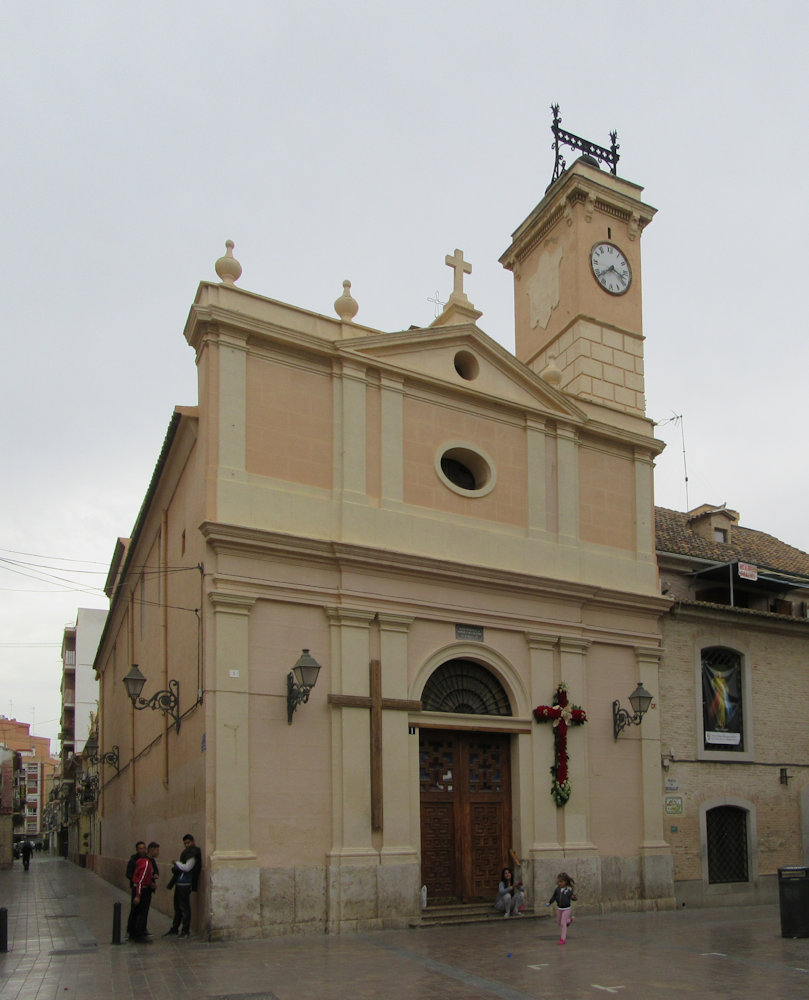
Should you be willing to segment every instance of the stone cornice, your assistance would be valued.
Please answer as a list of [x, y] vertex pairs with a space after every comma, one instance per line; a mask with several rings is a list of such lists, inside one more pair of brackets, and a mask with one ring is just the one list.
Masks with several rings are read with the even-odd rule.
[[346, 626], [369, 629], [376, 613], [371, 610], [341, 606], [330, 606], [323, 609], [331, 626]]
[[[493, 588], [555, 602], [561, 601], [613, 610], [628, 610], [641, 614], [658, 616], [668, 611], [670, 600], [659, 596], [617, 591], [576, 582], [569, 582], [537, 575], [453, 562], [413, 553], [404, 553], [352, 544], [314, 539], [213, 522], [204, 522], [199, 529], [207, 543], [217, 552], [247, 553], [273, 559], [278, 558], [363, 571], [373, 575], [423, 578], [485, 591]], [[261, 589], [261, 584], [251, 581], [245, 587]]]
[[591, 644], [591, 640], [568, 636], [561, 636], [559, 640], [560, 653], [568, 653], [581, 656], [585, 655]]
[[216, 611], [235, 614], [248, 615], [257, 600], [256, 596], [224, 591], [209, 591], [208, 598]]
[[738, 628], [761, 630], [791, 635], [805, 640], [809, 624], [809, 619], [802, 619], [770, 612], [699, 602], [675, 600], [670, 606], [670, 616], [680, 621], [704, 622], [708, 621]]
[[407, 633], [414, 620], [413, 615], [401, 615], [384, 612], [380, 612], [377, 616], [381, 631]]
[[588, 222], [596, 211], [627, 225], [630, 230], [630, 238], [635, 238], [653, 218], [656, 210], [639, 199], [641, 188], [623, 180], [575, 166], [565, 173], [513, 234], [511, 246], [500, 256], [500, 263], [509, 270], [519, 269], [519, 265], [556, 225], [563, 221], [572, 222], [572, 211], [582, 205]]
[[660, 646], [636, 646], [635, 649], [636, 660], [639, 667], [644, 664], [659, 665], [666, 651]]

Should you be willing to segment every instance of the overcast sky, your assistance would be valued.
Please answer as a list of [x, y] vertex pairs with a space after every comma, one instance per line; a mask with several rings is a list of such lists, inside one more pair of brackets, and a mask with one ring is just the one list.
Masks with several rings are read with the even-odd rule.
[[805, 2], [551, 3], [512, 0], [216, 3], [210, 2], [60, 2], [6, 3], [0, 20], [2, 284], [0, 559], [0, 713], [33, 723], [36, 735], [57, 736], [61, 636], [79, 607], [107, 607], [101, 589], [117, 535], [129, 536], [175, 404], [196, 403], [196, 364], [181, 332], [199, 280], [216, 280], [213, 264], [231, 237], [244, 272], [239, 287], [327, 314], [349, 277], [362, 324], [393, 331], [432, 321], [436, 292], [445, 301], [453, 285], [443, 257], [459, 246], [474, 268], [464, 284], [485, 332], [513, 351], [513, 278], [497, 261], [513, 231], [541, 198], [553, 172], [549, 105], [560, 102], [564, 128], [602, 144], [619, 131], [621, 176], [645, 186], [644, 199], [660, 211], [642, 239], [648, 414], [658, 421], [683, 416], [657, 429], [668, 445], [657, 466], [656, 503], [684, 510], [683, 430], [690, 505], [726, 502], [741, 513], [741, 522], [809, 550], [805, 451], [807, 238], [809, 211], [806, 49], [809, 7]]

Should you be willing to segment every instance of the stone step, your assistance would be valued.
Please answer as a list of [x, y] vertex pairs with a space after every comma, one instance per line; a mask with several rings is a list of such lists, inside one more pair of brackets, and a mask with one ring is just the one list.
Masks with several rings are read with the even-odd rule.
[[[483, 903], [481, 904], [462, 904], [439, 906], [429, 906], [421, 912], [421, 919], [410, 923], [412, 928], [424, 928], [434, 926], [444, 926], [501, 921], [505, 919], [503, 914], [495, 909], [491, 904]], [[531, 907], [527, 907], [520, 917], [508, 918], [517, 920], [530, 919], [535, 919], [548, 916], [548, 911], [536, 912]]]

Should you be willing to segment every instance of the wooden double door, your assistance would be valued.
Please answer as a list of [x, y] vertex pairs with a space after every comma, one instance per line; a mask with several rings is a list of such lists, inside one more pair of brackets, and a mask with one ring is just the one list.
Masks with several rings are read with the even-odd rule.
[[494, 900], [502, 868], [508, 864], [511, 833], [510, 738], [506, 734], [420, 729], [420, 774], [422, 879], [427, 888], [428, 905]]

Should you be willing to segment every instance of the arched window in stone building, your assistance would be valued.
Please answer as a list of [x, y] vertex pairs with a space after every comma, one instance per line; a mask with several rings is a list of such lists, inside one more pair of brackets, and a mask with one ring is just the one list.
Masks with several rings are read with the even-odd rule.
[[747, 820], [748, 814], [746, 810], [732, 805], [722, 805], [706, 811], [706, 827], [708, 870], [708, 880], [710, 884], [741, 882], [749, 882]]
[[505, 690], [497, 678], [479, 663], [465, 659], [452, 659], [439, 666], [428, 679], [421, 698], [424, 711], [505, 716], [512, 716], [511, 706]]

